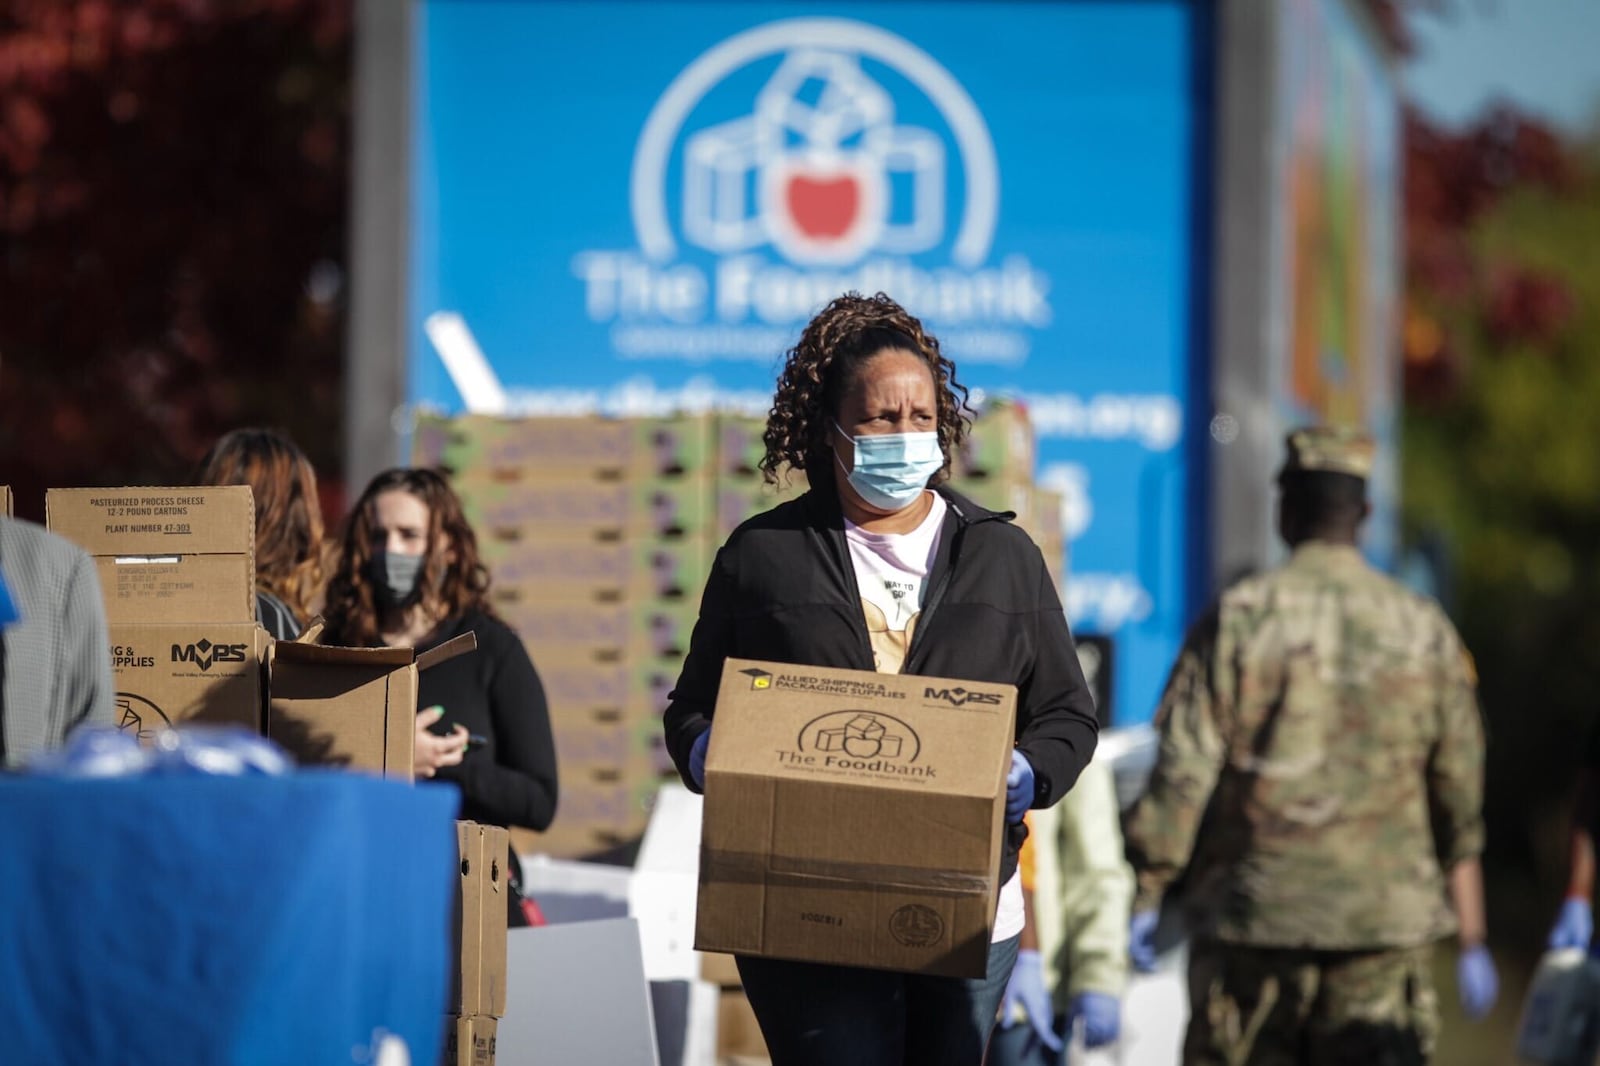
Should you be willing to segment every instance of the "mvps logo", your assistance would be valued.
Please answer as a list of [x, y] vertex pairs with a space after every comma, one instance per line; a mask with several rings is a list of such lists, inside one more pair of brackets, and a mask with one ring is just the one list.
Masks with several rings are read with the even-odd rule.
[[958, 687], [946, 689], [927, 687], [923, 698], [929, 700], [938, 700], [946, 702], [956, 707], [971, 705], [998, 706], [1002, 700], [1002, 693], [985, 692]]
[[247, 661], [246, 645], [242, 643], [230, 644], [215, 644], [203, 638], [196, 643], [184, 645], [176, 644], [171, 645], [171, 662], [176, 663], [189, 663], [195, 665], [203, 672], [209, 670], [214, 663], [243, 663]]

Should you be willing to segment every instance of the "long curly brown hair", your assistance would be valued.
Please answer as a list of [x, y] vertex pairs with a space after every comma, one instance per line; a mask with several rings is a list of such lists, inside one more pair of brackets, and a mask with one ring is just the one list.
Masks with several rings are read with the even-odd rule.
[[324, 524], [314, 469], [302, 450], [285, 434], [274, 429], [246, 428], [229, 432], [217, 440], [202, 459], [196, 476], [198, 485], [248, 485], [253, 491], [256, 523], [256, 578], [258, 587], [282, 600], [302, 623], [314, 612], [314, 606], [322, 588]]
[[843, 398], [853, 387], [865, 363], [884, 349], [904, 350], [926, 361], [937, 391], [937, 434], [946, 463], [929, 483], [936, 484], [948, 478], [951, 458], [969, 430], [968, 390], [957, 381], [955, 364], [941, 353], [938, 340], [924, 329], [920, 321], [882, 292], [868, 298], [853, 292], [836, 298], [806, 326], [797, 344], [787, 353], [764, 435], [766, 453], [760, 465], [765, 480], [776, 485], [784, 468], [804, 469], [812, 488], [833, 484], [835, 464], [828, 431]]
[[[492, 614], [488, 599], [489, 575], [479, 556], [475, 533], [466, 519], [459, 499], [442, 475], [431, 469], [394, 468], [377, 475], [367, 486], [343, 525], [341, 550], [326, 596], [324, 643], [352, 647], [375, 646], [381, 643], [379, 610], [371, 564], [380, 539], [376, 524], [376, 500], [382, 493], [397, 490], [411, 494], [426, 506], [428, 513], [428, 545], [419, 584], [421, 609], [431, 618], [443, 623], [474, 612]], [[448, 552], [438, 548], [446, 539], [450, 545]]]

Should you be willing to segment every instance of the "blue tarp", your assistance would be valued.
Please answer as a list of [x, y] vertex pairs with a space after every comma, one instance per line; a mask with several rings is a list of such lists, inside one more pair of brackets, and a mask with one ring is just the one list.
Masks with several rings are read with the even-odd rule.
[[0, 781], [0, 1059], [20, 1063], [219, 1064], [370, 1063], [386, 1036], [403, 1039], [415, 1064], [436, 1062], [441, 1045], [457, 855], [453, 822], [460, 797], [448, 785], [408, 786], [353, 774], [310, 772], [284, 777], [153, 777], [86, 781], [18, 777]]

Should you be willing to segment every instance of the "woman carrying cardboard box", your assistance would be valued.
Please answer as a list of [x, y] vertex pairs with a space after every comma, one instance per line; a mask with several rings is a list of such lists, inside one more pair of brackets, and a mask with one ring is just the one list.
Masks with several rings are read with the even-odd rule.
[[805, 495], [745, 522], [718, 552], [687, 658], [664, 720], [667, 745], [687, 786], [700, 792], [723, 662], [729, 657], [1006, 683], [1019, 688], [1017, 720], [1006, 799], [1007, 835], [987, 977], [970, 980], [740, 956], [738, 969], [776, 1066], [979, 1066], [1017, 950], [1024, 910], [1016, 863], [1027, 809], [1052, 805], [1070, 789], [1097, 744], [1097, 722], [1057, 593], [1038, 547], [1002, 513], [989, 512], [941, 485], [967, 429], [964, 389], [955, 381], [955, 367], [918, 321], [887, 296], [837, 298], [809, 324], [785, 361], [765, 434], [764, 474], [774, 484], [786, 467], [804, 471], [811, 488]]
[[[323, 643], [349, 647], [384, 646], [429, 649], [470, 631], [477, 636], [478, 652], [440, 663], [419, 675], [415, 768], [418, 776], [451, 781], [463, 792], [459, 818], [485, 824], [546, 830], [555, 816], [558, 789], [554, 744], [543, 686], [518, 636], [492, 613], [488, 599], [489, 577], [457, 496], [442, 476], [429, 469], [392, 469], [375, 477], [356, 503], [345, 528], [340, 556], [328, 590]], [[508, 920], [514, 927], [529, 924], [520, 904], [520, 868], [512, 852]]]

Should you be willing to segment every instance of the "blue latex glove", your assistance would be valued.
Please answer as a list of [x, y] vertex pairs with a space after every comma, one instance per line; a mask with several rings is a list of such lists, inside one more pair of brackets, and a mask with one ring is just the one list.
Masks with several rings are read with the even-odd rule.
[[1463, 1011], [1470, 1020], [1480, 1020], [1492, 1010], [1498, 995], [1498, 976], [1492, 959], [1486, 947], [1479, 945], [1462, 952], [1458, 958], [1457, 973], [1460, 998]]
[[691, 747], [689, 755], [689, 765], [690, 775], [698, 789], [704, 790], [705, 766], [706, 758], [710, 735], [710, 730], [708, 729], [696, 738]]
[[1154, 943], [1154, 938], [1160, 916], [1159, 911], [1153, 909], [1133, 914], [1130, 924], [1129, 953], [1131, 962], [1137, 971], [1147, 973], [1152, 972], [1156, 969], [1158, 953]]
[[1007, 822], [1011, 824], [1021, 823], [1034, 800], [1035, 794], [1035, 777], [1031, 765], [1025, 756], [1017, 749], [1013, 749], [1011, 755], [1011, 767], [1006, 779], [1007, 790], [1006, 807]]
[[1116, 997], [1101, 992], [1082, 992], [1072, 998], [1069, 1008], [1069, 1026], [1079, 1019], [1083, 1021], [1084, 1046], [1091, 1049], [1102, 1047], [1116, 1042], [1120, 1034], [1120, 1003]]
[[1588, 948], [1593, 935], [1593, 919], [1591, 904], [1582, 898], [1570, 897], [1563, 901], [1555, 923], [1549, 935], [1548, 947], [1553, 950], [1565, 948]]
[[1036, 1039], [1052, 1052], [1059, 1052], [1063, 1046], [1062, 1040], [1054, 1030], [1051, 997], [1044, 978], [1041, 958], [1038, 950], [1022, 950], [1018, 954], [1002, 1000], [1000, 1026], [1010, 1030], [1016, 1023], [1014, 1008], [1020, 1006], [1025, 1013]]

